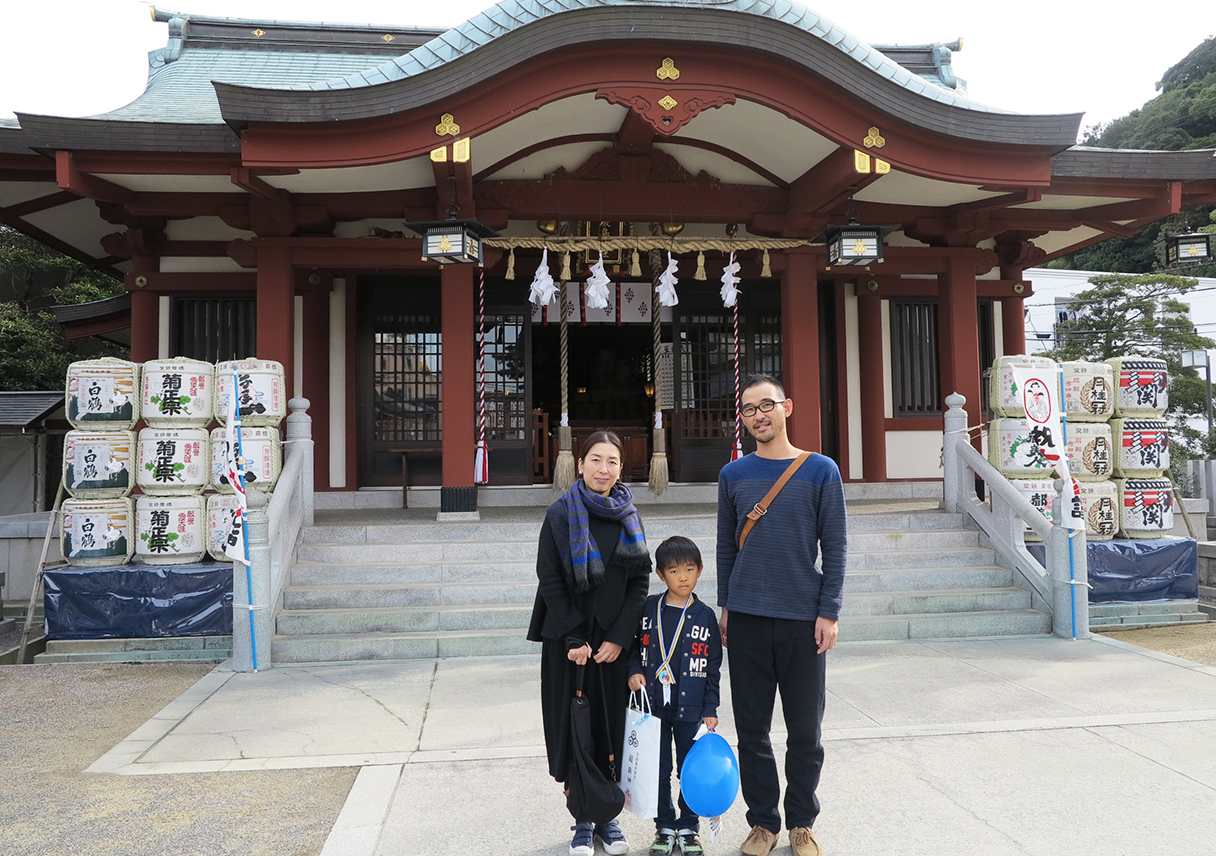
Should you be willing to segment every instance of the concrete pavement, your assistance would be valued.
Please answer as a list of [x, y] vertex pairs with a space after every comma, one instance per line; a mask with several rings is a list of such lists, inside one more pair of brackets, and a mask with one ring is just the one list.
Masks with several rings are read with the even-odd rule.
[[[1074, 642], [1044, 636], [914, 643], [853, 643], [829, 654], [825, 766], [817, 835], [827, 854], [933, 854], [937, 856], [1207, 854], [1213, 846], [1205, 838], [1216, 803], [1216, 669], [1105, 639]], [[88, 768], [91, 773], [126, 776], [180, 776], [314, 768], [360, 768], [321, 852], [323, 856], [434, 856], [488, 852], [528, 856], [559, 856], [567, 851], [569, 822], [558, 787], [546, 775], [539, 711], [538, 656], [300, 667], [243, 675], [219, 666]], [[726, 816], [726, 828], [709, 853], [735, 853], [747, 831], [741, 798]], [[653, 825], [627, 814], [621, 820], [635, 853], [646, 851]], [[724, 698], [722, 733], [734, 742], [729, 702]], [[774, 730], [780, 763], [784, 731], [778, 711]], [[789, 852], [785, 835], [775, 853]]]

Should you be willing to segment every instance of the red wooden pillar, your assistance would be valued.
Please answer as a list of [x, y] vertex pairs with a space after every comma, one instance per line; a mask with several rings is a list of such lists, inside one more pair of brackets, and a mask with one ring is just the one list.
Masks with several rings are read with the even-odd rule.
[[968, 255], [960, 253], [947, 256], [947, 273], [939, 278], [939, 351], [942, 405], [944, 411], [944, 398], [955, 391], [966, 397], [966, 407], [971, 414], [979, 414], [982, 406], [980, 399], [981, 383], [978, 329], [976, 273], [974, 260]]
[[131, 336], [130, 359], [134, 362], [141, 363], [157, 359], [159, 355], [159, 294], [150, 290], [148, 285], [141, 286], [137, 285], [137, 278], [158, 271], [160, 262], [156, 257], [136, 255], [132, 260], [131, 271], [125, 275], [125, 286], [131, 297]]
[[290, 249], [278, 247], [263, 247], [258, 249], [257, 262], [257, 329], [256, 346], [258, 359], [277, 361], [284, 366], [286, 391], [293, 391], [295, 301]]
[[329, 486], [330, 437], [329, 352], [330, 333], [329, 316], [331, 279], [326, 275], [321, 286], [310, 286], [305, 290], [303, 302], [303, 394], [310, 402], [309, 414], [312, 418], [312, 436], [314, 443], [314, 490], [327, 490]]
[[818, 266], [816, 254], [806, 249], [785, 250], [786, 266], [781, 279], [782, 333], [782, 378], [786, 395], [794, 401], [795, 413], [787, 424], [791, 442], [802, 450], [821, 451], [822, 435], [820, 404], [819, 315], [818, 306]]
[[1025, 322], [1024, 317], [1024, 299], [1020, 297], [1001, 298], [1002, 320], [1003, 350], [1005, 355], [1026, 354]]
[[441, 292], [441, 316], [443, 373], [442, 378], [442, 471], [441, 512], [473, 512], [477, 510], [476, 488], [474, 484], [475, 432], [475, 317], [474, 278], [478, 268], [465, 264], [449, 264], [442, 267]]
[[863, 478], [867, 482], [881, 482], [887, 479], [885, 427], [885, 397], [882, 331], [881, 298], [864, 291], [858, 291], [858, 327], [861, 418]]

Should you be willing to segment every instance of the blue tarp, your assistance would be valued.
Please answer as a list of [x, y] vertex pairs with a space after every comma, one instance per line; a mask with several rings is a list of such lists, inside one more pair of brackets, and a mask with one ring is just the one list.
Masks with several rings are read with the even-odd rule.
[[[1090, 585], [1089, 603], [1097, 603], [1198, 598], [1197, 542], [1192, 539], [1137, 539], [1087, 542], [1088, 576]], [[1045, 563], [1045, 546], [1041, 544], [1027, 544], [1028, 551], [1038, 560]]]
[[48, 640], [230, 635], [232, 631], [232, 565], [209, 562], [163, 566], [131, 564], [93, 568], [69, 567], [47, 570], [44, 577], [45, 589], [44, 602]]

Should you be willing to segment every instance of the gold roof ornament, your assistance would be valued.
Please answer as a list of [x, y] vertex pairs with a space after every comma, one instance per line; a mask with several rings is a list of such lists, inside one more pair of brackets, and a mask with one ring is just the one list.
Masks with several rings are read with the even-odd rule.
[[669, 111], [679, 104], [672, 96], [668, 94], [658, 101], [659, 105], [663, 107], [664, 109]]
[[395, 41], [395, 37], [391, 34], [384, 34], [381, 38], [385, 43]]
[[679, 69], [675, 67], [673, 59], [669, 57], [663, 59], [661, 65], [656, 71], [656, 75], [659, 80], [676, 80], [680, 77], [680, 73]]
[[872, 126], [868, 129], [868, 135], [862, 140], [866, 148], [881, 148], [885, 146], [886, 142], [885, 138], [880, 133], [879, 128]]
[[440, 136], [457, 136], [460, 132], [460, 126], [455, 123], [453, 114], [446, 113], [441, 116], [441, 120], [435, 129], [436, 134]]
[[252, 31], [252, 33], [255, 37], [260, 38], [266, 34], [264, 30], [259, 28]]

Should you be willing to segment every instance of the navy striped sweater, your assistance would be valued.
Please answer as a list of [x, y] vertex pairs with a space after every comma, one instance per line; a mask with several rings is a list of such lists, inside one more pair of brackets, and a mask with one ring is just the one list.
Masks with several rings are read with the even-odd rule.
[[[814, 621], [818, 616], [837, 621], [840, 612], [846, 560], [846, 518], [842, 479], [836, 464], [829, 458], [814, 452], [789, 481], [751, 531], [741, 553], [736, 547], [747, 514], [766, 494], [792, 461], [767, 459], [752, 453], [723, 467], [719, 479], [717, 542], [718, 605], [738, 612], [775, 618]], [[821, 571], [816, 569], [816, 560], [822, 556]]]

